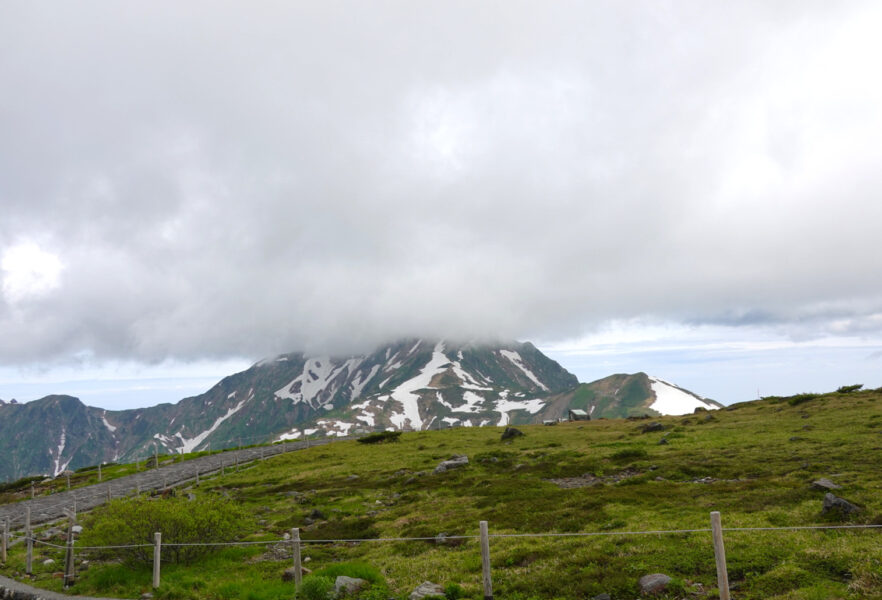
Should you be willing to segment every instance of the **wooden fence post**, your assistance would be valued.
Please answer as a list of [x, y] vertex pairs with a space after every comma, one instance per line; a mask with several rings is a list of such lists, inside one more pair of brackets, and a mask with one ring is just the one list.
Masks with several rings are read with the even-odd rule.
[[161, 551], [161, 532], [155, 532], [154, 537], [154, 547], [153, 570], [153, 574], [152, 587], [155, 589], [160, 586], [160, 573]]
[[9, 533], [9, 516], [4, 519], [2, 538], [0, 541], [0, 560], [5, 564], [7, 560], [8, 537]]
[[235, 469], [237, 473], [239, 470], [239, 455], [238, 450], [237, 453], [235, 455]]
[[65, 561], [63, 583], [65, 588], [70, 587], [74, 582], [74, 568], [73, 545], [73, 527], [75, 523], [75, 515], [72, 511], [67, 513], [68, 521], [68, 529], [66, 543]]
[[31, 499], [34, 499], [35, 495], [35, 486], [34, 482], [31, 482], [30, 487], [30, 495]]
[[717, 574], [720, 600], [730, 600], [729, 588], [724, 545], [722, 536], [721, 517], [720, 512], [714, 511], [710, 513]]
[[98, 481], [99, 483], [102, 482], [102, 470], [101, 463], [99, 463], [98, 466]]
[[107, 500], [109, 503], [112, 499], [112, 492], [111, 487], [112, 486], [108, 485], [107, 490]]
[[31, 528], [31, 508], [27, 506], [26, 511], [25, 536], [26, 534], [26, 572], [29, 576], [32, 574], [33, 542]]
[[492, 600], [493, 596], [490, 563], [489, 538], [487, 521], [480, 521], [479, 525], [480, 529], [480, 542], [482, 561], [483, 584], [484, 596], [484, 600]]
[[301, 547], [300, 532], [299, 528], [292, 528], [291, 533], [293, 552], [293, 561], [295, 574], [294, 575], [295, 584], [299, 589], [302, 579]]
[[65, 474], [66, 478], [66, 483], [68, 492], [71, 488], [70, 480], [70, 476], [69, 474]]

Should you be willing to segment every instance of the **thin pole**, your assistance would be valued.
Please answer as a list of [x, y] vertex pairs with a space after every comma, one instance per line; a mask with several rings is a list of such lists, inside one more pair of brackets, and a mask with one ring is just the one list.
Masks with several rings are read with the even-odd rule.
[[155, 468], [159, 468], [158, 455], [158, 445], [154, 443], [154, 452]]
[[108, 485], [107, 490], [107, 500], [109, 503], [112, 499], [112, 494], [111, 487], [112, 486]]
[[0, 560], [5, 564], [7, 560], [8, 537], [9, 533], [9, 516], [4, 519], [2, 538], [0, 541]]
[[35, 495], [35, 486], [34, 482], [31, 482], [30, 487], [30, 495], [31, 499], [34, 499]]
[[68, 491], [71, 489], [70, 478], [70, 474], [65, 474], [66, 478], [67, 489]]
[[152, 587], [155, 589], [160, 586], [160, 573], [161, 551], [161, 532], [155, 532], [154, 537], [154, 548], [153, 571]]
[[484, 600], [490, 600], [493, 598], [490, 565], [489, 536], [488, 531], [488, 525], [487, 521], [480, 521], [479, 525], [480, 531], [480, 542], [482, 561], [483, 580]]
[[720, 512], [714, 511], [710, 513], [717, 574], [720, 600], [730, 600], [729, 588], [724, 545], [722, 536], [721, 517]]
[[33, 542], [31, 528], [31, 507], [26, 507], [26, 521], [25, 530], [27, 543], [26, 554], [26, 573], [31, 576], [32, 572]]
[[299, 588], [302, 578], [301, 553], [300, 532], [299, 528], [293, 528], [291, 531], [292, 544], [293, 548], [293, 554], [295, 585]]
[[102, 470], [101, 463], [99, 463], [98, 466], [98, 481], [99, 483], [102, 482]]
[[75, 513], [68, 513], [68, 527], [66, 547], [64, 575], [64, 587], [68, 587], [72, 585], [74, 581], [73, 535], [73, 528], [75, 521]]

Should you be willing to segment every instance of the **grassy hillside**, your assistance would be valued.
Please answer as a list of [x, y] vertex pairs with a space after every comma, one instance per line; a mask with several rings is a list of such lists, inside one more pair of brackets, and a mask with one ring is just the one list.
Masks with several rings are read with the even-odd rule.
[[[711, 413], [659, 418], [665, 431], [642, 433], [646, 420], [607, 420], [521, 428], [526, 435], [507, 442], [500, 441], [501, 428], [469, 428], [404, 434], [397, 443], [371, 445], [343, 442], [275, 458], [238, 473], [203, 481], [195, 495], [226, 494], [249, 510], [250, 540], [279, 539], [289, 528], [299, 526], [305, 540], [476, 535], [479, 520], [488, 520], [491, 533], [620, 532], [709, 528], [709, 511], [721, 511], [724, 527], [781, 527], [851, 523], [882, 523], [882, 474], [877, 467], [882, 443], [882, 392], [858, 392], [759, 400]], [[673, 534], [502, 538], [491, 539], [494, 591], [497, 599], [590, 598], [605, 591], [615, 599], [639, 597], [638, 578], [657, 571], [675, 578], [667, 598], [714, 598], [716, 578], [709, 532]], [[879, 530], [728, 531], [724, 533], [734, 599], [882, 598], [882, 540]], [[379, 571], [394, 596], [402, 599], [423, 580], [460, 585], [468, 598], [481, 598], [480, 554], [476, 541], [439, 544], [429, 541], [304, 544], [309, 568], [318, 569], [344, 561], [360, 561]], [[157, 599], [240, 598], [252, 600], [292, 598], [292, 585], [279, 579], [291, 560], [269, 554], [263, 546], [228, 549], [189, 566], [166, 566]], [[74, 586], [75, 593], [135, 597], [150, 588], [150, 568], [95, 561]], [[862, 507], [859, 514], [843, 518], [821, 515], [824, 492], [810, 488], [811, 481], [825, 476], [843, 487], [835, 493]], [[469, 466], [437, 475], [431, 470], [453, 454], [467, 454]], [[60, 590], [60, 581], [38, 560], [38, 585]], [[21, 572], [21, 546], [16, 546], [4, 574]], [[40, 558], [58, 556], [44, 549]], [[595, 484], [589, 487], [560, 487], [564, 485]]]

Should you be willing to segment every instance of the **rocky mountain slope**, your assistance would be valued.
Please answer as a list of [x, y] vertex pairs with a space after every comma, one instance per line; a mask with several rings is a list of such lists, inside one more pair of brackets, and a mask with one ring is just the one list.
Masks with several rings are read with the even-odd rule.
[[723, 407], [719, 403], [702, 397], [668, 382], [641, 372], [634, 374], [615, 374], [590, 383], [582, 383], [573, 389], [549, 398], [546, 407], [540, 415], [545, 419], [566, 418], [568, 409], [580, 409], [585, 411], [593, 418], [619, 418], [646, 415], [681, 415], [694, 412], [695, 408], [715, 409]]
[[57, 475], [66, 468], [74, 469], [102, 462], [127, 462], [152, 456], [155, 446], [160, 453], [178, 453], [316, 436], [343, 436], [381, 429], [419, 430], [458, 426], [477, 426], [534, 423], [566, 416], [567, 408], [583, 408], [594, 416], [621, 417], [636, 414], [681, 414], [712, 403], [647, 375], [617, 375], [589, 384], [579, 384], [576, 378], [529, 343], [507, 342], [492, 345], [411, 339], [384, 346], [369, 354], [343, 357], [309, 357], [297, 352], [262, 360], [248, 369], [225, 378], [203, 394], [169, 404], [124, 411], [109, 411], [84, 405], [71, 396], [52, 396], [24, 404], [0, 403], [0, 457], [0, 481], [35, 474]]

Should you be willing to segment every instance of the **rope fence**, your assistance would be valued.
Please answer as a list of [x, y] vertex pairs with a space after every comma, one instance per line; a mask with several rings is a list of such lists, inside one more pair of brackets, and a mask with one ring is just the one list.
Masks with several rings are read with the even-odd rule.
[[[717, 575], [717, 583], [721, 600], [729, 600], [729, 592], [723, 534], [741, 532], [806, 531], [839, 530], [867, 530], [882, 529], [882, 524], [850, 525], [816, 525], [769, 527], [722, 527], [719, 511], [710, 512], [711, 528], [585, 532], [489, 533], [487, 521], [479, 522], [479, 535], [456, 535], [444, 536], [443, 540], [476, 540], [480, 542], [482, 558], [482, 579], [485, 599], [493, 599], [490, 564], [489, 539], [534, 538], [586, 538], [595, 537], [693, 534], [712, 534]], [[159, 587], [160, 583], [162, 548], [209, 547], [291, 546], [295, 568], [295, 583], [299, 585], [302, 576], [301, 545], [306, 544], [317, 544], [413, 542], [437, 541], [438, 537], [395, 537], [316, 539], [300, 539], [300, 528], [292, 528], [289, 538], [253, 541], [207, 542], [161, 542], [161, 532], [156, 532], [152, 543], [94, 546], [76, 546], [74, 532], [75, 515], [69, 514], [68, 541], [64, 545], [36, 539], [29, 528], [23, 537], [27, 543], [26, 558], [26, 574], [32, 575], [33, 548], [35, 544], [65, 552], [65, 581], [67, 586], [75, 582], [74, 561], [74, 552], [142, 549], [153, 548], [153, 588]], [[0, 559], [5, 565], [10, 537], [8, 524], [4, 523]]]

